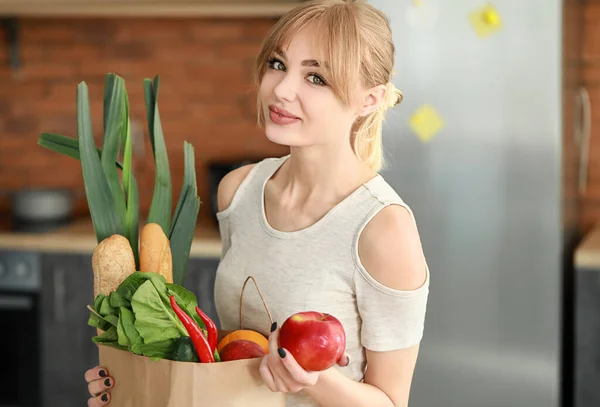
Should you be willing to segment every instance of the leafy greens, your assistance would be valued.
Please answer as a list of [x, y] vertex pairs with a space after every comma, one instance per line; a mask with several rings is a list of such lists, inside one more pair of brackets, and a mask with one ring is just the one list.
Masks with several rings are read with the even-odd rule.
[[[88, 324], [105, 332], [91, 339], [95, 343], [132, 352], [138, 355], [148, 356], [154, 360], [166, 359], [191, 362], [198, 361], [197, 354], [185, 328], [171, 307], [169, 299], [172, 294], [177, 303], [198, 325], [206, 336], [206, 327], [194, 309], [198, 305], [196, 296], [192, 292], [177, 284], [167, 283], [165, 277], [157, 273], [137, 271], [129, 276], [110, 295], [99, 294], [95, 299], [93, 307], [89, 307], [90, 313]], [[219, 357], [216, 350], [215, 357]]]

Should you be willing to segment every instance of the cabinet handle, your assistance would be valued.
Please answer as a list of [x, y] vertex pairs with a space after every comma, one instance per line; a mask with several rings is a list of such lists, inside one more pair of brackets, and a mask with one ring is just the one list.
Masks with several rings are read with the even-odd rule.
[[579, 145], [579, 167], [578, 182], [579, 192], [582, 194], [586, 192], [587, 188], [588, 165], [589, 159], [589, 146], [591, 134], [591, 105], [589, 95], [587, 91], [584, 87], [579, 87], [579, 101], [578, 105], [581, 110], [581, 114], [579, 115], [575, 134], [576, 141]]
[[56, 268], [53, 273], [54, 285], [54, 317], [56, 322], [63, 322], [66, 320], [65, 301], [66, 292], [65, 281], [65, 271], [61, 268]]
[[33, 309], [33, 300], [31, 297], [23, 295], [24, 296], [8, 296], [0, 295], [0, 310], [12, 310], [29, 311]]

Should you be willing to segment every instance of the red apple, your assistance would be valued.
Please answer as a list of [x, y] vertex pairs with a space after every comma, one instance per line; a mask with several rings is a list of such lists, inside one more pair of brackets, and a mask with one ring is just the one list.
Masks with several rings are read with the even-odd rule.
[[221, 361], [231, 361], [236, 360], [258, 358], [264, 356], [265, 352], [261, 346], [254, 342], [249, 340], [238, 339], [231, 342], [222, 348], [219, 354]]
[[312, 311], [307, 311], [294, 314], [284, 321], [279, 333], [279, 346], [289, 351], [303, 368], [308, 371], [323, 371], [335, 365], [344, 354], [346, 345], [346, 335], [343, 326], [339, 320], [330, 314]]

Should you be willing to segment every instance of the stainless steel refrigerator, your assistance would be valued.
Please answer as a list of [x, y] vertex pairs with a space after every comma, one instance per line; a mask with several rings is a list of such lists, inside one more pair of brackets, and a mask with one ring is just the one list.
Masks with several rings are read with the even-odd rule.
[[[479, 12], [490, 3], [482, 0], [422, 1], [406, 0], [370, 0], [390, 17], [396, 48], [396, 86], [404, 92], [404, 101], [389, 114], [383, 133], [389, 167], [382, 173], [415, 212], [431, 273], [431, 291], [423, 341], [413, 383], [410, 407], [555, 407], [572, 405], [572, 266], [572, 250], [580, 235], [577, 229], [578, 195], [585, 186], [588, 105], [585, 90], [579, 88], [577, 71], [580, 46], [581, 7], [577, 1], [539, 0], [495, 0], [483, 15]], [[418, 133], [418, 124], [431, 127], [438, 119], [443, 123], [438, 132]]]

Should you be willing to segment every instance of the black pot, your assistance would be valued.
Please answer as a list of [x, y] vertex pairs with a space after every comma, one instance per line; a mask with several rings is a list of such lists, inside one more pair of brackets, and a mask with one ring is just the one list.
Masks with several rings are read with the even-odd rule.
[[23, 189], [12, 192], [12, 230], [20, 232], [45, 232], [52, 231], [71, 222], [73, 215], [73, 203], [75, 198], [74, 193], [69, 190], [61, 189], [32, 188], [30, 189]]

